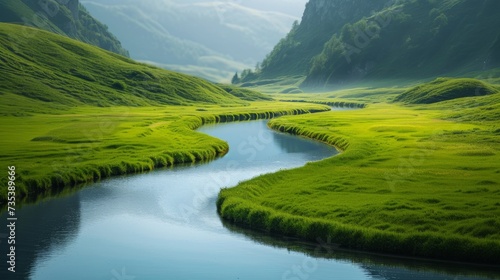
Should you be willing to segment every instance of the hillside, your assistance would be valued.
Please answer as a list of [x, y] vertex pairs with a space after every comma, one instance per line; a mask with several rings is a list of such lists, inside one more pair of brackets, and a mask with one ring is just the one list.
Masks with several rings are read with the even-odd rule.
[[255, 5], [233, 1], [182, 1], [176, 0], [164, 1], [152, 0], [138, 1], [128, 0], [122, 1], [104, 0], [98, 1], [86, 0], [82, 2], [89, 11], [97, 18], [108, 25], [110, 29], [124, 44], [129, 50], [132, 58], [172, 70], [199, 76], [214, 81], [228, 81], [235, 72], [253, 66], [264, 57], [283, 36], [289, 31], [292, 24], [298, 17], [279, 12], [259, 10]]
[[429, 78], [442, 75], [459, 76], [475, 71], [482, 71], [495, 68], [500, 66], [500, 31], [496, 27], [500, 25], [500, 19], [497, 15], [500, 10], [500, 2], [493, 0], [476, 1], [460, 0], [432, 1], [354, 1], [336, 0], [332, 1], [310, 0], [306, 7], [302, 20], [274, 49], [262, 63], [262, 67], [252, 79], [266, 79], [292, 75], [301, 75], [308, 76], [301, 85], [310, 87], [349, 83], [364, 80]]
[[[325, 111], [330, 108], [321, 105], [281, 103], [273, 101], [268, 97], [257, 92], [224, 85], [219, 86], [199, 78], [173, 72], [137, 62], [123, 56], [47, 31], [37, 30], [37, 36], [30, 38], [23, 35], [23, 31], [31, 32], [36, 29], [14, 24], [0, 23], [0, 119], [1, 131], [16, 131], [16, 133], [5, 133], [0, 142], [0, 162], [4, 165], [15, 164], [20, 174], [16, 182], [19, 198], [35, 199], [39, 195], [54, 194], [70, 186], [120, 174], [141, 172], [180, 163], [206, 161], [224, 154], [228, 148], [226, 143], [192, 130], [206, 123], [267, 118], [278, 115]], [[0, 187], [0, 206], [5, 205], [6, 187]], [[2, 186], [7, 186], [6, 181], [2, 181]]]
[[485, 82], [476, 79], [464, 78], [457, 79], [449, 78], [439, 78], [434, 81], [416, 86], [408, 90], [396, 97], [395, 101], [411, 104], [428, 104], [468, 97], [475, 97], [493, 94], [499, 92], [495, 87]]
[[31, 28], [2, 23], [0, 27], [0, 85], [2, 114], [34, 113], [52, 108], [72, 107], [86, 105], [103, 107], [116, 105], [131, 106], [153, 106], [171, 104], [182, 104], [187, 105], [195, 103], [216, 104], [241, 104], [245, 102], [213, 84], [199, 78], [176, 73], [139, 63], [129, 59], [77, 41], [45, 31], [38, 31], [37, 36], [30, 38], [23, 36], [23, 30], [33, 31]]
[[300, 24], [295, 24], [289, 34], [278, 43], [262, 63], [262, 70], [261, 77], [265, 78], [276, 77], [286, 75], [306, 75], [311, 59], [322, 51], [323, 46], [331, 37], [342, 29], [344, 25], [359, 20], [374, 10], [377, 10], [383, 7], [384, 3], [390, 1], [373, 1], [367, 2], [363, 0], [310, 0], [307, 4]]
[[[91, 16], [78, 0], [53, 1], [21, 0], [2, 0], [0, 3], [0, 22], [14, 23], [39, 28], [82, 41], [128, 57], [128, 51], [123, 48], [117, 38], [111, 34], [106, 26]], [[30, 37], [36, 36], [36, 31], [30, 30], [23, 30], [24, 35]]]

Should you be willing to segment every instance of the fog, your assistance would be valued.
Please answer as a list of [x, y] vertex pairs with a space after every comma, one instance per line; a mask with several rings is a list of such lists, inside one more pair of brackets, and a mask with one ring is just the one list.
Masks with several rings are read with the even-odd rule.
[[178, 3], [205, 3], [209, 2], [216, 3], [229, 3], [235, 4], [254, 9], [264, 11], [277, 12], [289, 15], [300, 18], [305, 8], [305, 6], [308, 1], [306, 0], [271, 0], [273, 1], [265, 0], [222, 0], [218, 1], [200, 0], [166, 0]]
[[252, 68], [266, 56], [281, 39], [286, 36], [295, 20], [300, 20], [307, 0], [221, 0], [217, 1], [201, 0], [82, 0], [81, 3], [99, 20], [108, 26], [110, 31], [122, 42], [123, 47], [129, 51], [132, 58], [144, 62], [154, 64], [161, 67], [198, 76], [215, 81], [229, 81], [233, 74], [246, 68]]

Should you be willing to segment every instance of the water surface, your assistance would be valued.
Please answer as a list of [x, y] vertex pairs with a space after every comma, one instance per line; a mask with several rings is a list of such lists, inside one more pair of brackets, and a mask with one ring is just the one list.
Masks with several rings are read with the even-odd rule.
[[[307, 161], [314, 161], [335, 155], [338, 151], [323, 144], [297, 137], [273, 132], [266, 127], [266, 121], [253, 121], [202, 127], [200, 131], [228, 141], [231, 150], [225, 157], [207, 164], [173, 168], [142, 174], [109, 179], [62, 198], [50, 199], [18, 210], [18, 261], [16, 275], [6, 274], [6, 265], [2, 264], [1, 279], [104, 279], [108, 280], [175, 279], [287, 279], [291, 280], [318, 279], [364, 280], [395, 279], [458, 280], [489, 279], [475, 275], [489, 275], [494, 278], [495, 272], [481, 273], [481, 269], [378, 257], [357, 253], [337, 252], [326, 246], [329, 240], [318, 240], [318, 244], [303, 244], [294, 240], [273, 237], [224, 224], [216, 213], [215, 201], [220, 188], [234, 186], [239, 182], [261, 174], [304, 165]], [[6, 242], [1, 242], [2, 255]], [[5, 212], [0, 219], [5, 220]]]

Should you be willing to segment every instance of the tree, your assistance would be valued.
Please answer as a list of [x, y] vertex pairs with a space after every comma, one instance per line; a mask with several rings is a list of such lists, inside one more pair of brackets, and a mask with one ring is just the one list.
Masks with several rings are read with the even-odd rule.
[[231, 81], [232, 84], [238, 84], [240, 81], [240, 79], [238, 75], [238, 72], [236, 72]]

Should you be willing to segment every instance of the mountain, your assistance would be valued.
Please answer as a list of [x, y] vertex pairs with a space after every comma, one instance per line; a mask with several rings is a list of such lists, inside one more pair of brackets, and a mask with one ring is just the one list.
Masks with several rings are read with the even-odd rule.
[[[109, 32], [106, 26], [92, 17], [84, 7], [80, 4], [79, 0], [47, 0], [43, 1], [33, 0], [2, 0], [0, 3], [0, 22], [14, 23], [39, 28], [82, 41], [128, 57], [128, 52], [122, 47], [120, 42]], [[36, 31], [31, 29], [23, 29], [23, 34], [29, 37], [33, 37], [37, 35]]]
[[[137, 62], [123, 56], [53, 33], [13, 24], [0, 23], [0, 95], [0, 108], [3, 115], [42, 113], [52, 109], [61, 109], [79, 106], [154, 106], [168, 104], [176, 105], [205, 104], [246, 104], [243, 99], [252, 100], [267, 99], [267, 97], [251, 92], [241, 92], [235, 91], [234, 95], [211, 83], [199, 78], [173, 72]], [[24, 32], [36, 32], [36, 36], [32, 37], [23, 36]], [[241, 95], [242, 99], [234, 96]]]
[[262, 70], [262, 76], [267, 78], [288, 75], [303, 75], [307, 74], [311, 59], [322, 51], [324, 44], [347, 24], [351, 22], [356, 22], [368, 14], [375, 10], [381, 9], [387, 1], [375, 0], [377, 1], [355, 0], [312, 0], [308, 2], [300, 24], [295, 24], [289, 34], [276, 45], [272, 51], [261, 64]]
[[[255, 66], [291, 28], [293, 22], [300, 17], [291, 14], [291, 9], [277, 10], [276, 3], [270, 6], [268, 11], [260, 10], [265, 4], [262, 0], [249, 3], [240, 1], [174, 0], [121, 0], [102, 0], [98, 1], [86, 0], [81, 3], [97, 18], [108, 25], [110, 29], [123, 43], [129, 50], [132, 58], [157, 65], [172, 70], [180, 71], [217, 81], [229, 81], [236, 71]], [[304, 5], [304, 0], [282, 0], [276, 2], [293, 4], [300, 7]]]
[[261, 64], [261, 69], [251, 75], [250, 79], [268, 79], [282, 76], [301, 75], [307, 77], [301, 86], [310, 87], [345, 84], [364, 80], [374, 80], [400, 78], [405, 79], [426, 78], [445, 75], [452, 76], [459, 76], [475, 71], [481, 71], [500, 67], [500, 23], [500, 2], [495, 0], [474, 1], [470, 0], [417, 1], [413, 0], [310, 0], [307, 5], [301, 23], [295, 26], [289, 34], [277, 44], [274, 49]]

